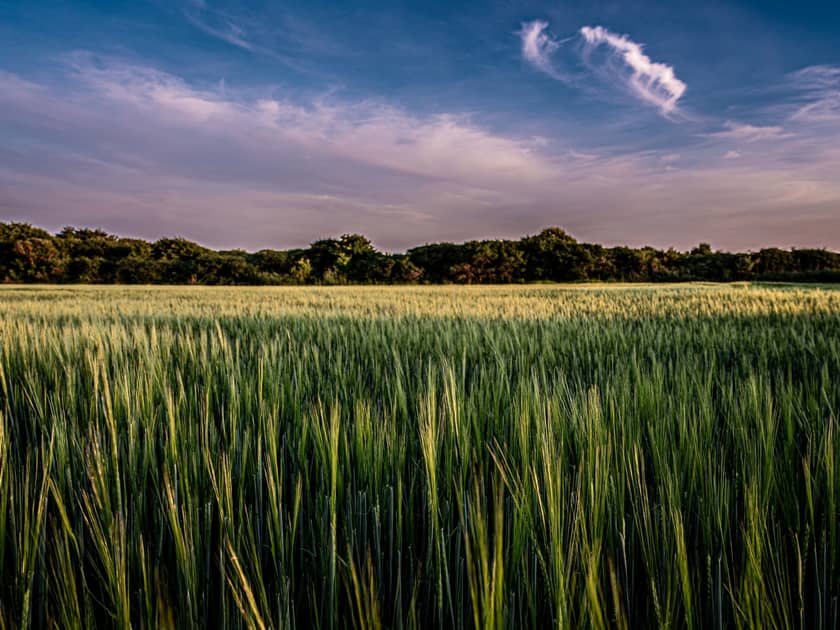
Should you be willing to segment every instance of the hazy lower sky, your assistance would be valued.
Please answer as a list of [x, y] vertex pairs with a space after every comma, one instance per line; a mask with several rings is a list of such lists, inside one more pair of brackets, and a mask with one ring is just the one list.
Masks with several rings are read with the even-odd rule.
[[389, 1], [83, 0], [0, 0], [0, 220], [26, 221], [55, 231], [66, 225], [100, 227], [119, 234], [151, 238], [176, 234], [216, 247], [299, 247], [321, 237], [361, 231], [383, 249], [397, 250], [431, 241], [520, 236], [557, 224], [583, 241], [686, 248], [705, 240], [722, 249], [756, 249], [767, 245], [840, 248], [840, 2], [732, 1], [393, 0]]

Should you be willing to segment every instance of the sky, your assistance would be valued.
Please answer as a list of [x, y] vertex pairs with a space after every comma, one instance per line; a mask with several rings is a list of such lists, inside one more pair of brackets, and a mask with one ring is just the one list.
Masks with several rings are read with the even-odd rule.
[[518, 237], [558, 225], [582, 241], [686, 249], [706, 241], [716, 249], [746, 251], [768, 246], [840, 248], [840, 3], [811, 1], [495, 0], [299, 0], [291, 1], [195, 0], [0, 0], [0, 221], [25, 221], [56, 232], [65, 226], [98, 227], [126, 237], [182, 236], [212, 247], [249, 249], [299, 247], [321, 238], [363, 232], [382, 250], [397, 251], [429, 242]]

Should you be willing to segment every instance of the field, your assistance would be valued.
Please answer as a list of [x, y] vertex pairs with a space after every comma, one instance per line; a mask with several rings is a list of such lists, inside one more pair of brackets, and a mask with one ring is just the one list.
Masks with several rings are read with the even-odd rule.
[[7, 287], [0, 292], [0, 627], [510, 628], [822, 628], [840, 625], [840, 289], [743, 285], [248, 289], [242, 288]]

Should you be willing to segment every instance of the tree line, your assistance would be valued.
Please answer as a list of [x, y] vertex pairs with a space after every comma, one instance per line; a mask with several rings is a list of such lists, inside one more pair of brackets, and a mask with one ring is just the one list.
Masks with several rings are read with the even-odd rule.
[[587, 281], [624, 281], [635, 282], [763, 280], [809, 282], [840, 282], [840, 253], [819, 249], [792, 249], [766, 248], [756, 252], [738, 253], [715, 251], [705, 242], [686, 252], [669, 249], [612, 247], [580, 242], [556, 226], [517, 240], [489, 240], [427, 244], [401, 254], [378, 252], [366, 237], [356, 234], [315, 241], [308, 248], [284, 250], [212, 250], [182, 238], [163, 238], [154, 242], [115, 236], [98, 229], [65, 228], [55, 235], [25, 223], [0, 223], [0, 281], [9, 283], [190, 284], [222, 285], [463, 283], [468, 284]]

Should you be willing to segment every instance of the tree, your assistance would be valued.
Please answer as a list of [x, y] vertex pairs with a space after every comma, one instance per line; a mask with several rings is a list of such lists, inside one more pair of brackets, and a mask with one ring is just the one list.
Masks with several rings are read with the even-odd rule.
[[618, 247], [608, 248], [595, 244], [579, 243], [561, 228], [550, 228], [518, 240], [474, 240], [462, 244], [434, 243], [410, 249], [406, 254], [379, 253], [367, 238], [359, 234], [345, 234], [338, 238], [317, 240], [305, 249], [278, 251], [266, 249], [251, 253], [241, 250], [214, 251], [182, 238], [164, 238], [152, 243], [141, 239], [121, 238], [97, 229], [64, 228], [56, 236], [25, 223], [0, 223], [0, 280], [10, 282], [156, 283], [249, 284], [318, 283], [507, 283], [545, 280], [560, 281], [594, 279], [603, 280], [654, 281], [766, 279], [831, 282], [840, 280], [840, 253], [817, 249], [793, 249], [765, 248], [756, 253], [713, 252], [709, 243], [702, 243], [686, 252], [668, 249]]
[[300, 257], [293, 265], [291, 270], [291, 274], [292, 279], [301, 284], [309, 281], [312, 275], [313, 269], [312, 265], [308, 258], [304, 257]]
[[544, 229], [539, 235], [526, 237], [521, 240], [521, 247], [526, 256], [528, 263], [527, 278], [531, 280], [546, 280], [561, 281], [586, 279], [589, 256], [585, 249], [579, 246], [576, 240], [559, 227]]
[[211, 251], [183, 238], [165, 238], [157, 241], [153, 244], [151, 254], [153, 259], [158, 262], [159, 278], [163, 283], [194, 283], [198, 281], [199, 267], [199, 259]]
[[420, 281], [423, 275], [423, 270], [412, 262], [408, 256], [392, 255], [393, 265], [391, 268], [389, 280], [395, 283], [412, 283]]
[[616, 274], [612, 279], [618, 280], [633, 281], [648, 279], [646, 274], [645, 261], [640, 251], [623, 246], [610, 249], [609, 256], [612, 261], [612, 266], [616, 270]]
[[13, 256], [9, 266], [14, 279], [27, 282], [53, 282], [59, 279], [64, 270], [63, 267], [65, 260], [51, 238], [30, 238], [28, 239], [15, 241], [12, 252]]
[[451, 273], [453, 266], [468, 262], [468, 253], [465, 246], [449, 243], [440, 243], [436, 244], [429, 244], [408, 250], [408, 257], [412, 264], [423, 270], [423, 279], [431, 283], [444, 283], [453, 281]]
[[324, 239], [313, 242], [307, 252], [307, 256], [312, 264], [313, 274], [322, 281], [329, 284], [343, 283], [349, 280], [360, 282], [370, 281], [362, 274], [365, 268], [369, 269], [382, 262], [376, 259], [377, 252], [366, 237], [356, 234], [346, 234], [337, 239]]
[[52, 239], [51, 235], [43, 229], [34, 227], [27, 223], [10, 222], [12, 223], [0, 223], [0, 242], [12, 243], [19, 240], [26, 240], [35, 238], [42, 239]]
[[794, 264], [794, 257], [792, 253], [778, 248], [766, 248], [759, 251], [754, 269], [759, 274], [779, 274], [793, 271], [797, 271]]

